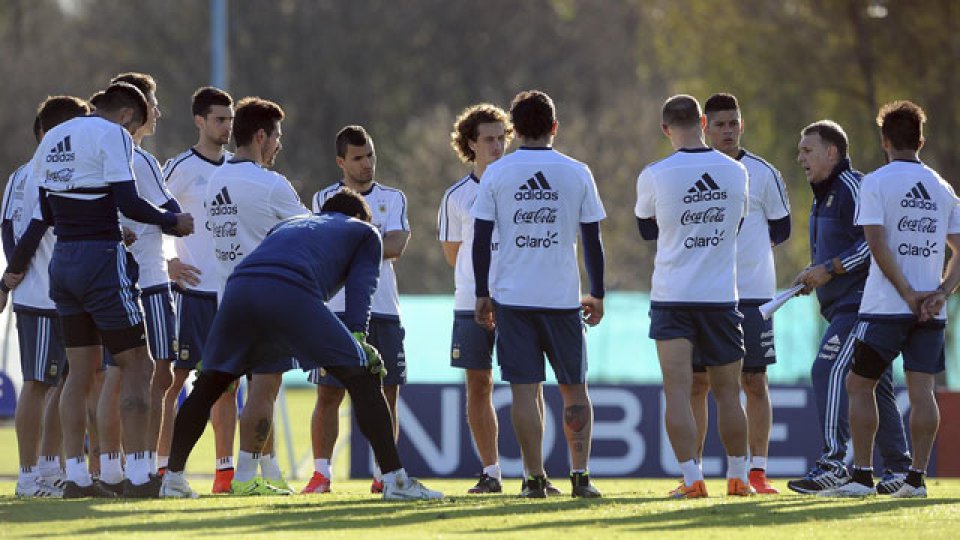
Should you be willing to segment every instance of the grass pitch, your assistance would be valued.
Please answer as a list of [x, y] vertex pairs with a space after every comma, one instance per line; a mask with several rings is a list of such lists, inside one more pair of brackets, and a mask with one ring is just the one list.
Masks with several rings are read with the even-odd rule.
[[[491, 496], [465, 496], [470, 480], [426, 480], [429, 487], [443, 490], [449, 497], [443, 501], [404, 503], [385, 502], [368, 493], [369, 480], [334, 482], [335, 494], [282, 497], [255, 497], [205, 496], [198, 500], [153, 500], [136, 502], [93, 500], [28, 500], [12, 498], [13, 482], [0, 483], [0, 538], [52, 538], [101, 537], [146, 538], [214, 537], [221, 538], [295, 537], [352, 538], [633, 538], [643, 536], [653, 538], [865, 538], [956, 538], [960, 519], [960, 480], [930, 480], [930, 500], [899, 500], [879, 496], [863, 500], [829, 500], [791, 494], [737, 498], [723, 496], [725, 481], [707, 480], [713, 497], [692, 501], [667, 501], [663, 495], [675, 485], [673, 480], [625, 479], [597, 479], [596, 484], [606, 494], [602, 500], [585, 500], [560, 497], [537, 501], [518, 500], [519, 480], [507, 481], [507, 494]], [[193, 479], [194, 488], [208, 490], [209, 480]]]

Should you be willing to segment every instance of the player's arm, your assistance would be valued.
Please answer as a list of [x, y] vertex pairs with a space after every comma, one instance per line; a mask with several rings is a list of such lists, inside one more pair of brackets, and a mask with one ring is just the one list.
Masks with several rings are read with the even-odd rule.
[[452, 242], [442, 241], [441, 245], [445, 259], [449, 266], [455, 267], [458, 255], [462, 242]]
[[638, 216], [637, 221], [640, 235], [643, 240], [654, 241], [658, 239], [659, 229], [655, 217], [647, 218], [639, 218]]
[[472, 254], [475, 283], [475, 294], [477, 298], [475, 313], [475, 319], [478, 324], [489, 330], [494, 330], [495, 324], [492, 300], [490, 296], [488, 280], [491, 262], [491, 251], [492, 237], [495, 223], [492, 221], [476, 218], [474, 224], [474, 242], [472, 248]]
[[923, 302], [919, 319], [922, 321], [928, 320], [936, 316], [943, 308], [946, 303], [948, 296], [955, 292], [960, 283], [960, 238], [960, 234], [948, 234], [946, 242], [952, 253], [942, 280], [940, 286], [929, 296]]
[[378, 284], [382, 255], [382, 243], [379, 235], [372, 229], [359, 247], [353, 258], [344, 287], [345, 301], [345, 324], [350, 331], [366, 333], [371, 310], [372, 298]]
[[385, 233], [383, 237], [383, 259], [398, 259], [404, 252], [407, 246], [410, 236], [410, 231], [402, 230], [393, 230]]
[[449, 266], [455, 267], [457, 258], [462, 242], [462, 232], [461, 230], [463, 221], [460, 206], [456, 204], [455, 200], [451, 200], [450, 189], [444, 195], [439, 208], [437, 222], [438, 238], [439, 238], [445, 259]]
[[584, 249], [584, 263], [590, 285], [590, 294], [582, 299], [581, 303], [586, 323], [591, 326], [598, 324], [604, 315], [603, 304], [603, 299], [605, 295], [604, 274], [605, 259], [600, 230], [599, 222], [580, 223], [581, 237]]
[[923, 301], [930, 294], [915, 291], [903, 273], [886, 241], [884, 225], [865, 225], [863, 228], [869, 248], [875, 262], [900, 295], [906, 302], [913, 313], [919, 316], [921, 312], [920, 308]]
[[162, 210], [139, 197], [134, 180], [111, 183], [111, 191], [122, 214], [131, 219], [142, 223], [158, 225], [164, 228], [168, 228], [181, 236], [193, 233], [193, 219], [190, 214], [176, 213]]
[[768, 228], [771, 244], [774, 246], [778, 245], [786, 241], [789, 237], [791, 233], [791, 220], [789, 215], [782, 218], [773, 220], [768, 220]]
[[[790, 205], [785, 184], [779, 171], [771, 167], [771, 174], [763, 187], [761, 198], [764, 213], [767, 217], [768, 229], [772, 247], [787, 241], [791, 233]], [[762, 189], [760, 185], [752, 186], [751, 189]]]

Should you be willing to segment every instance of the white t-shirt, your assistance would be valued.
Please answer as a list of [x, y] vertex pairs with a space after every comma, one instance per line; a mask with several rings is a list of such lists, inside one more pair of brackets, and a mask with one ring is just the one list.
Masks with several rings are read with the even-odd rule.
[[593, 177], [587, 165], [549, 148], [521, 148], [488, 166], [481, 179], [479, 192], [471, 210], [471, 217], [495, 222], [499, 237], [497, 258], [491, 262], [492, 268], [489, 288], [492, 298], [500, 304], [517, 308], [576, 309], [580, 308], [580, 279], [577, 255], [579, 224], [599, 222], [606, 217]]
[[[156, 225], [140, 223], [121, 215], [121, 224], [134, 232], [138, 239], [128, 248], [139, 265], [139, 286], [144, 289], [169, 283], [167, 264], [163, 254], [161, 227]], [[159, 164], [154, 156], [139, 147], [135, 147], [133, 165], [137, 189], [141, 198], [159, 207], [174, 198], [165, 186]]]
[[[390, 231], [410, 231], [406, 198], [402, 191], [374, 182], [370, 190], [362, 195], [370, 207], [373, 215], [372, 223], [384, 238]], [[371, 315], [389, 318], [399, 318], [400, 314], [398, 287], [392, 259], [382, 261], [377, 289], [374, 293], [371, 306]], [[339, 190], [344, 185], [338, 182], [316, 193], [313, 197], [313, 211], [318, 212], [325, 201]], [[335, 313], [343, 313], [345, 309], [345, 292], [341, 289], [327, 304], [328, 308]]]
[[642, 219], [656, 218], [659, 232], [651, 289], [651, 302], [654, 307], [678, 307], [735, 303], [738, 299], [736, 281], [737, 234], [740, 221], [747, 211], [748, 173], [742, 164], [711, 148], [679, 151], [646, 167], [638, 177], [635, 215]]
[[129, 133], [121, 126], [95, 115], [77, 117], [62, 123], [48, 131], [39, 145], [32, 161], [35, 173], [39, 179], [40, 186], [50, 191], [51, 195], [81, 200], [93, 200], [105, 197], [107, 193], [64, 193], [71, 190], [95, 188], [108, 188], [110, 184], [134, 180], [133, 164], [133, 142]]
[[213, 240], [210, 227], [206, 220], [206, 190], [210, 177], [224, 162], [232, 157], [229, 152], [218, 162], [210, 161], [191, 148], [168, 161], [163, 168], [167, 189], [177, 200], [183, 211], [192, 215], [195, 221], [195, 229], [193, 234], [183, 237], [175, 237], [173, 242], [176, 255], [182, 262], [200, 269], [199, 284], [189, 290], [204, 292], [214, 292], [218, 291], [212, 244]]
[[[3, 197], [3, 213], [2, 218], [11, 220], [15, 240], [19, 242], [32, 220], [38, 216], [39, 200], [38, 178], [32, 175], [33, 165], [29, 162], [15, 171], [9, 178]], [[55, 310], [55, 305], [49, 296], [49, 273], [48, 268], [56, 239], [52, 229], [48, 229], [41, 240], [20, 284], [12, 292], [12, 301], [15, 305], [44, 310]]]
[[270, 230], [279, 222], [290, 217], [309, 213], [286, 178], [249, 160], [230, 160], [216, 170], [209, 180], [206, 193], [206, 215], [212, 238], [213, 254], [218, 294], [223, 292], [228, 277], [239, 263], [260, 244]]
[[[862, 180], [856, 218], [856, 225], [883, 225], [886, 242], [904, 276], [916, 291], [932, 291], [940, 285], [944, 266], [947, 235], [960, 233], [960, 203], [951, 186], [932, 169], [921, 163], [896, 160], [865, 176]], [[860, 308], [860, 315], [900, 318], [911, 318], [912, 314], [908, 306], [872, 258]], [[946, 311], [941, 311], [936, 318], [946, 319]]]
[[[479, 191], [479, 180], [472, 172], [449, 188], [443, 196], [438, 215], [438, 239], [444, 242], [460, 242], [454, 270], [455, 280], [454, 310], [459, 311], [474, 311], [476, 303], [474, 274], [473, 269], [472, 249], [474, 234], [474, 218], [469, 214]], [[496, 228], [493, 234], [491, 260], [496, 256], [498, 244]]]
[[737, 241], [737, 286], [740, 300], [769, 300], [776, 293], [776, 276], [772, 246], [770, 240], [768, 221], [781, 219], [790, 215], [790, 208], [785, 185], [779, 172], [765, 160], [747, 151], [743, 151], [739, 158], [740, 163], [746, 167], [749, 175], [749, 204], [747, 214], [744, 218]]

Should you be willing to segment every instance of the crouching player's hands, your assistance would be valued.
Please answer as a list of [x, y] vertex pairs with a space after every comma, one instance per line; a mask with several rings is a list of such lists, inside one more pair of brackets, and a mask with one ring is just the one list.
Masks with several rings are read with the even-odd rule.
[[381, 356], [378, 350], [373, 346], [365, 342], [366, 334], [362, 332], [353, 332], [352, 334], [359, 344], [366, 356], [366, 364], [369, 371], [373, 374], [379, 376], [381, 380], [387, 375], [387, 370], [384, 364]]

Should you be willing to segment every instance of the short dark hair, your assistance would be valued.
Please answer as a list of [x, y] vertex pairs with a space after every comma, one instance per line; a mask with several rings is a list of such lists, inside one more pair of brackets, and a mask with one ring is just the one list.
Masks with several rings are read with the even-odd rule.
[[922, 126], [926, 120], [926, 116], [922, 108], [912, 102], [903, 100], [898, 100], [885, 104], [880, 109], [876, 121], [881, 130], [883, 137], [887, 139], [896, 150], [920, 150], [922, 138]]
[[225, 91], [215, 87], [209, 86], [198, 88], [192, 97], [192, 112], [194, 116], [200, 116], [205, 117], [210, 113], [211, 107], [216, 105], [228, 107], [233, 105], [232, 97]]
[[700, 105], [694, 97], [685, 94], [681, 94], [670, 97], [666, 100], [662, 108], [662, 123], [667, 126], [682, 128], [690, 128], [698, 125], [702, 116]]
[[554, 103], [550, 96], [541, 90], [526, 90], [517, 94], [512, 101], [510, 111], [510, 118], [516, 132], [520, 137], [530, 139], [540, 139], [550, 134], [556, 121], [556, 112]]
[[154, 93], [155, 94], [157, 87], [155, 80], [151, 75], [138, 72], [126, 72], [117, 75], [110, 80], [111, 84], [119, 82], [125, 82], [131, 84], [139, 89], [144, 96]]
[[148, 114], [148, 103], [143, 93], [135, 86], [126, 82], [111, 83], [104, 91], [95, 94], [91, 98], [91, 104], [96, 108], [105, 112], [110, 112], [125, 108], [133, 108], [135, 113], [134, 121], [142, 124], [146, 121]]
[[233, 136], [237, 147], [244, 146], [251, 143], [258, 130], [262, 129], [269, 135], [273, 133], [276, 123], [283, 120], [285, 115], [281, 107], [274, 102], [257, 97], [245, 97], [238, 102], [235, 114]]
[[469, 146], [470, 141], [476, 142], [479, 136], [478, 125], [486, 123], [499, 123], [503, 125], [507, 146], [512, 138], [513, 128], [507, 113], [497, 106], [487, 103], [481, 103], [467, 108], [457, 117], [454, 123], [454, 129], [451, 133], [451, 145], [461, 160], [466, 163], [473, 162], [476, 158], [475, 152]]
[[733, 95], [729, 93], [715, 93], [708, 98], [704, 104], [704, 114], [709, 116], [711, 113], [723, 111], [738, 111], [740, 110], [737, 98]]
[[90, 107], [88, 103], [80, 98], [73, 96], [64, 96], [51, 96], [46, 99], [38, 106], [35, 125], [35, 134], [38, 127], [45, 133], [61, 123], [76, 117], [85, 115], [90, 112]]
[[370, 142], [371, 138], [364, 128], [358, 125], [349, 125], [342, 128], [337, 134], [335, 140], [335, 145], [336, 155], [342, 158], [346, 156], [347, 146], [363, 146]]
[[825, 119], [813, 123], [804, 128], [801, 133], [804, 136], [812, 134], [818, 134], [823, 141], [828, 144], [836, 147], [841, 158], [847, 157], [849, 145], [847, 135], [841, 126], [833, 120]]
[[369, 223], [372, 219], [372, 212], [368, 204], [360, 194], [350, 188], [342, 187], [339, 191], [325, 201], [321, 208], [321, 212], [336, 212], [365, 221]]

